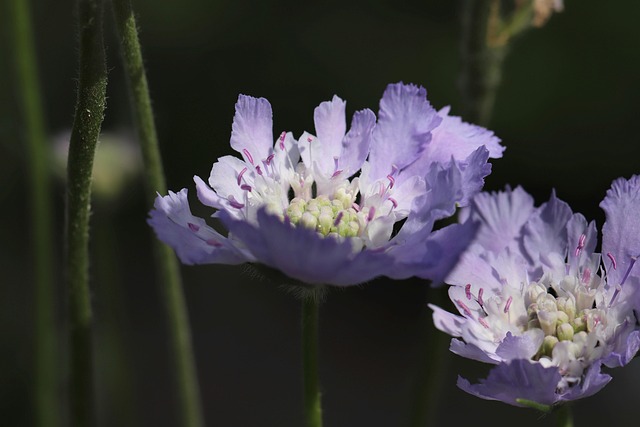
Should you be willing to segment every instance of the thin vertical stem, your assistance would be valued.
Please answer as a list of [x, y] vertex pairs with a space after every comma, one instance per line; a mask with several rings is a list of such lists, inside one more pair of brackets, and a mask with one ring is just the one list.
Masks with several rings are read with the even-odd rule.
[[507, 50], [506, 45], [502, 44], [488, 45], [488, 35], [490, 30], [492, 9], [496, 7], [496, 0], [463, 0], [462, 8], [462, 32], [461, 55], [462, 67], [459, 83], [465, 110], [465, 120], [485, 126], [488, 124], [492, 113], [496, 95], [502, 76], [502, 67]]
[[[441, 388], [443, 376], [447, 369], [450, 358], [447, 356], [450, 337], [434, 327], [431, 314], [423, 321], [424, 327], [421, 354], [421, 362], [416, 376], [415, 393], [410, 424], [411, 427], [423, 427], [436, 425], [438, 407], [440, 403], [438, 390]], [[436, 305], [443, 306], [446, 301], [446, 287], [436, 288], [429, 288], [427, 300]]]
[[557, 410], [557, 423], [558, 427], [573, 427], [574, 425], [573, 420], [573, 416], [570, 404], [565, 404], [560, 406]]
[[[112, 0], [113, 11], [121, 44], [121, 50], [125, 71], [128, 79], [133, 113], [143, 156], [149, 208], [153, 205], [155, 192], [165, 194], [167, 190], [149, 92], [135, 20], [130, 0]], [[204, 425], [190, 328], [178, 262], [172, 249], [156, 240], [154, 250], [158, 267], [158, 276], [161, 282], [166, 312], [170, 327], [171, 343], [176, 365], [176, 378], [181, 406], [181, 424], [186, 427], [199, 427]]]
[[322, 427], [321, 393], [319, 388], [318, 369], [318, 319], [319, 303], [316, 298], [304, 298], [302, 308], [302, 336], [303, 358], [304, 396], [304, 403], [306, 427]]
[[29, 181], [31, 234], [33, 253], [33, 272], [35, 276], [35, 368], [34, 372], [35, 382], [34, 402], [36, 419], [36, 425], [42, 427], [55, 427], [60, 423], [58, 392], [59, 382], [57, 374], [58, 352], [56, 344], [58, 340], [55, 318], [55, 306], [53, 273], [52, 212], [49, 187], [50, 177], [47, 167], [50, 157], [45, 135], [44, 124], [37, 71], [37, 63], [30, 19], [29, 1], [25, 0], [10, 0], [5, 22], [12, 35], [17, 97], [20, 103], [27, 154]]
[[106, 105], [106, 94], [107, 77], [102, 28], [102, 4], [100, 0], [78, 0], [79, 68], [78, 96], [69, 149], [66, 225], [67, 237], [67, 278], [70, 303], [70, 389], [71, 421], [75, 427], [93, 426], [94, 398], [94, 385], [92, 339], [92, 311], [90, 302], [88, 276], [89, 259], [88, 248], [92, 172], [95, 150], [103, 119]]

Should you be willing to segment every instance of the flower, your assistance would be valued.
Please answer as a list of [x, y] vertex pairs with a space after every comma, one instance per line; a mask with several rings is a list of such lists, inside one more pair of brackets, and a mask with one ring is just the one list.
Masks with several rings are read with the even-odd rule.
[[194, 176], [199, 202], [216, 210], [212, 216], [220, 221], [229, 233], [225, 238], [201, 218], [193, 216], [189, 208], [186, 189], [158, 198], [148, 220], [160, 239], [174, 248], [185, 264], [224, 263], [257, 263], [278, 270], [291, 278], [309, 284], [354, 285], [382, 275], [398, 279], [416, 276], [440, 280], [449, 272], [475, 232], [475, 225], [470, 222], [433, 231], [435, 221], [453, 214], [457, 205], [464, 205], [481, 189], [484, 177], [490, 173], [489, 157], [501, 157], [503, 148], [492, 132], [448, 115], [448, 108], [437, 112], [426, 99], [426, 91], [420, 87], [399, 83], [388, 86], [380, 102], [379, 117], [367, 109], [355, 112], [348, 132], [345, 117], [345, 101], [336, 96], [318, 106], [314, 112], [316, 135], [304, 132], [297, 141], [290, 132], [283, 132], [274, 140], [272, 132], [272, 109], [267, 99], [240, 95], [236, 105], [230, 144], [243, 157], [224, 156], [214, 164], [207, 183], [198, 176]]
[[459, 376], [458, 386], [469, 393], [485, 399], [498, 400], [517, 406], [544, 407], [592, 395], [606, 385], [612, 378], [601, 372], [601, 365], [616, 367], [626, 365], [640, 348], [637, 309], [638, 286], [640, 282], [640, 269], [634, 266], [640, 250], [640, 223], [636, 214], [640, 208], [640, 177], [635, 176], [629, 180], [617, 179], [600, 205], [606, 212], [606, 221], [603, 227], [602, 256], [596, 252], [597, 232], [594, 221], [588, 224], [581, 214], [573, 214], [569, 206], [552, 195], [547, 203], [535, 209], [532, 197], [521, 188], [498, 193], [480, 193], [472, 202], [462, 217], [477, 220], [481, 223], [476, 240], [462, 256], [458, 265], [444, 281], [450, 284], [449, 296], [461, 315], [455, 315], [432, 305], [435, 327], [453, 336], [449, 350], [461, 356], [497, 365], [485, 379], [476, 385]]

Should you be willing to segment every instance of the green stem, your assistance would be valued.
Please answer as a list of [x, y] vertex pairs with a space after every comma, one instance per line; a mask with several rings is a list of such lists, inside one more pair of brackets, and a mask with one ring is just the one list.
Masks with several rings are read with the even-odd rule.
[[37, 73], [37, 63], [30, 19], [29, 2], [25, 0], [10, 0], [5, 22], [11, 32], [14, 44], [14, 60], [17, 98], [19, 99], [23, 120], [28, 164], [29, 180], [31, 234], [33, 253], [33, 270], [35, 277], [35, 395], [35, 405], [36, 425], [42, 427], [56, 427], [60, 422], [58, 392], [59, 382], [57, 374], [58, 353], [56, 343], [58, 339], [55, 318], [55, 306], [53, 273], [52, 212], [49, 183], [50, 177], [47, 165], [51, 157], [46, 142], [39, 83]]
[[570, 404], [565, 404], [560, 406], [557, 410], [557, 418], [558, 424], [557, 422], [558, 427], [573, 427], [574, 425], [573, 420], [573, 416]]
[[492, 7], [495, 7], [495, 0], [463, 0], [461, 58], [462, 66], [459, 84], [465, 109], [465, 120], [485, 126], [488, 124], [492, 113], [496, 95], [502, 76], [502, 67], [507, 51], [506, 44], [495, 43], [491, 45], [488, 43], [491, 20]]
[[321, 393], [319, 389], [318, 368], [318, 318], [319, 304], [317, 299], [312, 297], [303, 299], [302, 312], [302, 336], [303, 358], [304, 394], [304, 403], [306, 427], [322, 427]]
[[[129, 85], [133, 113], [143, 156], [149, 208], [153, 205], [155, 192], [163, 194], [167, 192], [154, 118], [135, 20], [130, 0], [112, 0], [113, 10], [121, 46], [123, 61]], [[170, 327], [171, 343], [176, 365], [176, 378], [181, 406], [182, 425], [186, 427], [198, 427], [204, 425], [189, 323], [178, 262], [172, 249], [156, 240], [154, 249], [166, 312]]]
[[67, 234], [67, 277], [70, 303], [70, 400], [72, 425], [79, 427], [93, 425], [94, 397], [94, 384], [92, 342], [92, 312], [90, 302], [88, 277], [89, 257], [88, 253], [91, 188], [91, 179], [95, 149], [99, 135], [106, 105], [105, 95], [107, 82], [107, 76], [102, 29], [102, 4], [100, 0], [78, 0], [79, 66], [78, 96], [69, 149], [66, 228]]
[[[450, 337], [437, 329], [433, 325], [430, 311], [424, 321], [424, 330], [422, 342], [421, 363], [418, 369], [410, 427], [422, 427], [436, 425], [437, 415], [437, 410], [440, 405], [439, 392], [441, 388], [443, 376], [447, 369], [450, 358], [447, 353]], [[430, 287], [427, 292], [427, 300], [438, 306], [446, 305], [446, 287], [435, 289]]]

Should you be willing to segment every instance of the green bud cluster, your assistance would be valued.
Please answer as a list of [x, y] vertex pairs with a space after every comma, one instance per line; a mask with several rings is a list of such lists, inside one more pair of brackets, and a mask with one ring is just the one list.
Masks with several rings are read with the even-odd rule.
[[593, 329], [601, 317], [598, 309], [584, 309], [577, 312], [575, 299], [571, 296], [555, 297], [546, 291], [544, 287], [533, 282], [527, 289], [526, 300], [529, 304], [527, 310], [528, 320], [526, 329], [541, 329], [545, 335], [543, 342], [535, 358], [536, 360], [543, 356], [552, 357], [552, 353], [556, 344], [561, 341], [571, 341], [576, 343], [584, 341], [584, 335]]
[[361, 214], [351, 207], [352, 197], [342, 189], [338, 189], [334, 195], [334, 199], [330, 199], [326, 196], [322, 195], [309, 200], [297, 197], [292, 200], [286, 210], [286, 214], [292, 224], [315, 230], [323, 236], [332, 235], [347, 237], [354, 237], [358, 236], [364, 223]]

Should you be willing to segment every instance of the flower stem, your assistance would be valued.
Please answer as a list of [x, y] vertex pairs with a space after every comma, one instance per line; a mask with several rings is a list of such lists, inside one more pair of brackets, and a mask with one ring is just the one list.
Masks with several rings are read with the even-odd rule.
[[302, 335], [303, 357], [304, 387], [304, 403], [306, 427], [322, 427], [321, 393], [319, 389], [318, 368], [318, 319], [319, 303], [317, 299], [312, 297], [303, 299], [302, 312]]
[[10, 30], [12, 35], [17, 97], [22, 111], [28, 163], [29, 179], [31, 235], [33, 248], [33, 268], [35, 283], [35, 386], [34, 401], [36, 420], [36, 425], [40, 427], [56, 427], [60, 422], [58, 392], [59, 382], [57, 374], [58, 350], [56, 345], [58, 341], [55, 314], [51, 205], [49, 184], [50, 178], [47, 166], [50, 155], [45, 139], [44, 124], [37, 71], [37, 63], [30, 19], [29, 2], [25, 0], [13, 0], [8, 2], [9, 9], [5, 23]]
[[[436, 329], [433, 325], [432, 317], [430, 313], [423, 322], [424, 326], [421, 355], [421, 364], [418, 368], [414, 402], [412, 410], [411, 427], [422, 427], [436, 425], [437, 415], [437, 410], [439, 406], [439, 390], [450, 359], [447, 355], [448, 349], [449, 336]], [[446, 287], [434, 288], [427, 289], [427, 300], [436, 305], [441, 306], [446, 305]]]
[[106, 102], [105, 96], [107, 80], [102, 28], [102, 4], [100, 0], [78, 0], [79, 66], [78, 96], [69, 149], [68, 163], [67, 214], [67, 277], [70, 303], [70, 390], [71, 422], [75, 427], [93, 426], [94, 396], [94, 385], [92, 339], [92, 311], [90, 303], [88, 277], [89, 256], [88, 252], [91, 181], [95, 150], [103, 119]]
[[506, 53], [506, 46], [501, 44], [489, 46], [488, 42], [488, 33], [490, 29], [490, 17], [495, 0], [464, 0], [462, 4], [462, 23], [463, 27], [461, 49], [462, 68], [459, 83], [465, 109], [465, 120], [485, 126], [489, 123], [492, 112], [497, 90], [502, 78], [502, 66]]
[[[130, 0], [112, 0], [113, 10], [121, 46], [121, 51], [125, 70], [128, 80], [133, 113], [143, 156], [149, 208], [153, 205], [155, 192], [163, 194], [167, 192], [154, 118], [135, 20]], [[154, 241], [154, 249], [166, 314], [170, 325], [171, 345], [174, 354], [176, 377], [181, 408], [181, 425], [188, 427], [199, 427], [204, 425], [189, 323], [178, 262], [172, 250], [158, 241]]]
[[574, 425], [573, 421], [573, 417], [571, 408], [569, 404], [564, 404], [559, 407], [557, 411], [557, 418], [558, 424], [557, 422], [558, 427], [573, 427]]

